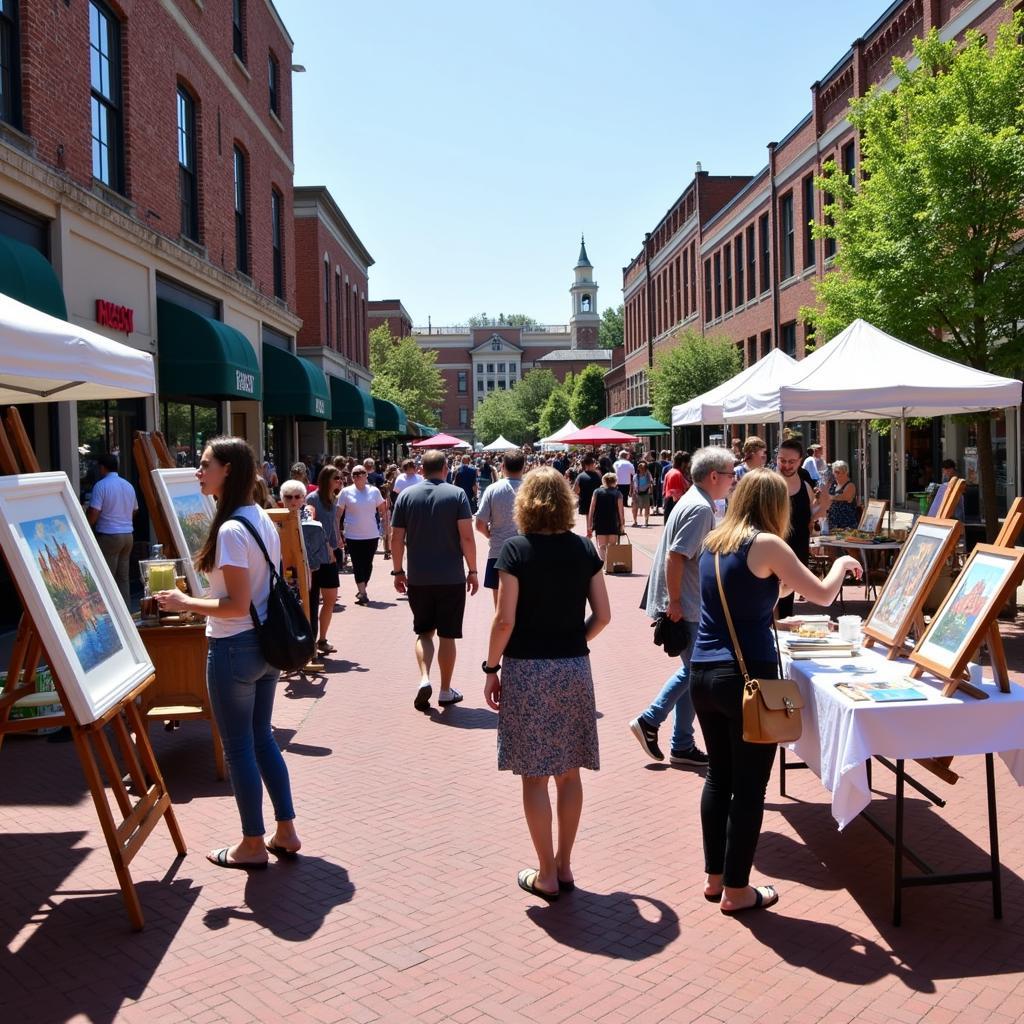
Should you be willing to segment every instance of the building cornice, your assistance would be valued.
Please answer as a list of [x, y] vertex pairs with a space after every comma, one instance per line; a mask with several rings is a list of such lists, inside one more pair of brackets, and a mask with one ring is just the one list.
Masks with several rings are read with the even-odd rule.
[[293, 192], [293, 208], [295, 219], [305, 219], [316, 217], [325, 226], [354, 263], [362, 267], [364, 273], [368, 273], [369, 268], [375, 261], [362, 242], [343, 213], [326, 186], [295, 186]]

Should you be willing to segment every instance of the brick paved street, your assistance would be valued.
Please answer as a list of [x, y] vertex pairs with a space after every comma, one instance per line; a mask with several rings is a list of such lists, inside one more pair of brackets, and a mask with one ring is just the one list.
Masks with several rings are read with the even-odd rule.
[[[985, 886], [909, 891], [901, 929], [889, 924], [890, 848], [861, 820], [838, 833], [823, 788], [809, 772], [793, 777], [785, 800], [773, 778], [755, 875], [778, 882], [782, 900], [774, 911], [729, 920], [702, 899], [698, 772], [647, 764], [626, 725], [659, 689], [670, 668], [636, 607], [659, 529], [629, 531], [636, 542], [635, 576], [609, 579], [614, 622], [593, 646], [603, 770], [585, 776], [586, 801], [575, 866], [579, 890], [550, 907], [516, 888], [516, 871], [534, 862], [519, 804], [519, 781], [495, 769], [495, 716], [482, 702], [480, 672], [492, 602], [484, 592], [470, 602], [455, 684], [467, 694], [463, 705], [426, 716], [411, 708], [416, 679], [409, 608], [392, 594], [387, 562], [377, 561], [369, 609], [352, 605], [353, 580], [343, 577], [344, 606], [331, 634], [341, 656], [324, 679], [281, 686], [275, 720], [292, 775], [305, 856], [250, 876], [209, 866], [202, 853], [235, 837], [238, 817], [227, 784], [215, 782], [207, 730], [198, 722], [153, 737], [191, 853], [177, 866], [166, 830], [158, 829], [132, 866], [148, 920], [144, 933], [131, 933], [73, 748], [32, 738], [7, 739], [0, 753], [0, 865], [7, 893], [1, 907], [0, 1001], [4, 1021], [391, 1022], [725, 1021], [1006, 1023], [1024, 1016], [1024, 795], [997, 758], [1005, 916], [994, 922]], [[957, 762], [964, 777], [953, 789], [929, 779], [950, 802], [943, 811], [908, 796], [908, 825], [916, 843], [940, 868], [971, 870], [983, 859], [985, 808], [982, 758]], [[890, 780], [876, 772], [876, 785], [891, 793]]]

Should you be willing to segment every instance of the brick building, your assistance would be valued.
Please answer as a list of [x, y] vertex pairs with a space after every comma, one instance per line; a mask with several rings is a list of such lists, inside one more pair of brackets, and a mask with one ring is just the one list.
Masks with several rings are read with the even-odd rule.
[[485, 327], [414, 328], [413, 333], [421, 347], [438, 351], [437, 365], [447, 384], [447, 395], [441, 414], [441, 430], [473, 442], [472, 424], [474, 408], [492, 391], [509, 388], [533, 368], [551, 369], [558, 380], [564, 380], [568, 372], [579, 373], [588, 365], [611, 366], [611, 351], [598, 347], [600, 316], [597, 310], [597, 286], [583, 240], [570, 289], [572, 312], [568, 325], [552, 325], [529, 328], [502, 326]]
[[413, 327], [410, 315], [399, 299], [387, 299], [383, 300], [371, 300], [367, 305], [368, 330], [370, 331], [383, 324], [387, 325], [392, 336], [398, 338], [409, 336], [413, 333]]
[[[912, 55], [912, 40], [936, 28], [944, 39], [961, 38], [970, 27], [991, 34], [1009, 16], [1001, 0], [895, 0], [811, 89], [811, 112], [776, 142], [768, 143], [768, 164], [755, 174], [744, 177], [715, 177], [700, 169], [662, 219], [646, 234], [642, 249], [622, 271], [625, 314], [624, 368], [605, 379], [611, 412], [650, 402], [646, 373], [656, 353], [672, 345], [681, 327], [732, 337], [748, 366], [777, 346], [799, 359], [804, 355], [808, 329], [799, 316], [800, 307], [815, 304], [814, 285], [830, 267], [834, 242], [813, 240], [808, 223], [822, 220], [822, 196], [812, 182], [831, 159], [852, 179], [859, 165], [859, 139], [845, 116], [850, 98], [864, 95], [874, 83], [892, 84], [891, 59]], [[969, 448], [967, 430], [948, 419], [907, 435], [909, 456], [927, 473], [926, 463]], [[804, 424], [805, 437], [823, 438], [830, 458], [846, 457], [855, 450], [854, 429], [842, 424]], [[869, 461], [883, 490], [888, 487], [887, 444], [880, 453], [877, 449]], [[1007, 457], [1007, 429], [1002, 420], [996, 425], [997, 463], [1011, 468], [1016, 460]], [[1013, 487], [1012, 468], [1000, 483], [1002, 504]], [[750, 425], [771, 433], [772, 425]]]

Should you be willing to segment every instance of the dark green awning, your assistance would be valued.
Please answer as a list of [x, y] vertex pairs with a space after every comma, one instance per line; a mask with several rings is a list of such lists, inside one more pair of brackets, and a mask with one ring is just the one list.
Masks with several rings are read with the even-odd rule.
[[235, 328], [163, 299], [158, 299], [159, 392], [161, 397], [174, 396], [200, 396], [225, 400], [237, 399], [260, 400], [262, 396], [262, 379], [256, 353], [246, 336]]
[[290, 416], [330, 420], [332, 403], [326, 377], [320, 369], [312, 363], [273, 345], [263, 343], [263, 365], [266, 382], [264, 388], [264, 416]]
[[67, 320], [67, 311], [61, 285], [52, 266], [39, 250], [0, 233], [0, 291], [12, 298], [34, 308], [63, 320]]
[[376, 412], [376, 430], [395, 433], [402, 435], [407, 433], [407, 420], [406, 413], [396, 404], [387, 400], [373, 397], [373, 402]]
[[331, 429], [347, 429], [376, 430], [376, 412], [373, 400], [369, 394], [353, 383], [334, 376], [329, 376], [332, 405], [330, 425]]

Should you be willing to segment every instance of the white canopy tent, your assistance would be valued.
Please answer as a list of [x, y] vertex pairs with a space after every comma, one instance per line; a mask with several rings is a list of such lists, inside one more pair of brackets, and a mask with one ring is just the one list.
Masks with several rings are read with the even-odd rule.
[[483, 447], [481, 451], [490, 452], [501, 452], [514, 450], [520, 447], [506, 440], [502, 434], [496, 439], [489, 444]]
[[0, 293], [0, 403], [95, 400], [150, 396], [156, 392], [153, 356], [41, 311]]
[[548, 437], [541, 439], [540, 444], [543, 451], [563, 450], [569, 446], [561, 442], [561, 438], [579, 433], [579, 429], [570, 418], [565, 425], [553, 434]]

